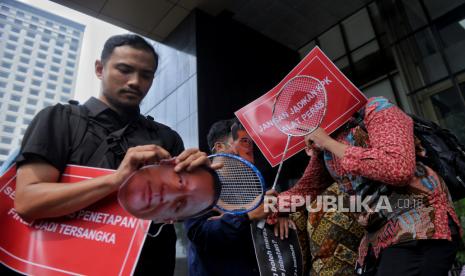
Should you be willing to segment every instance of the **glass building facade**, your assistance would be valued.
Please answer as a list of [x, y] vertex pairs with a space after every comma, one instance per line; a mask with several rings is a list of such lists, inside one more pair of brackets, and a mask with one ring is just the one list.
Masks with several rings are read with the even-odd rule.
[[19, 146], [23, 135], [27, 127], [36, 113], [43, 108], [59, 102], [64, 103], [73, 98], [82, 40], [85, 27], [69, 20], [19, 2], [11, 0], [1, 0], [0, 5], [0, 96], [1, 100], [0, 105], [0, 165], [5, 161], [11, 150]]
[[434, 121], [451, 130], [465, 143], [465, 103], [464, 99], [465, 77], [465, 54], [463, 50], [465, 45], [465, 1], [457, 0], [436, 1], [432, 0], [378, 0], [364, 7], [301, 47], [299, 52], [302, 56], [317, 44], [351, 80], [368, 96], [382, 95], [387, 97], [397, 104], [407, 112], [414, 113]]

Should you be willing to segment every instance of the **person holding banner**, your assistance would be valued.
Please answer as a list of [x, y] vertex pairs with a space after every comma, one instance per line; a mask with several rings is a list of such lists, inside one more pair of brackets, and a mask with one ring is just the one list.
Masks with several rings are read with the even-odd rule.
[[[45, 108], [36, 116], [26, 132], [17, 161], [17, 177], [15, 207], [18, 214], [25, 220], [60, 217], [82, 209], [117, 191], [121, 184], [135, 171], [144, 165], [150, 164], [175, 156], [175, 172], [190, 171], [200, 166], [211, 166], [206, 154], [196, 149], [184, 150], [183, 142], [178, 134], [170, 128], [140, 114], [139, 105], [151, 87], [158, 64], [158, 55], [150, 44], [141, 37], [133, 34], [111, 36], [105, 43], [100, 60], [95, 61], [95, 73], [101, 81], [101, 89], [98, 99], [93, 97], [83, 105], [57, 105]], [[174, 275], [176, 233], [173, 226], [169, 225], [163, 229], [157, 238], [147, 238], [135, 270], [135, 274], [153, 275]], [[116, 169], [114, 173], [68, 185], [59, 183], [61, 174], [67, 164]], [[152, 225], [150, 232], [156, 231], [156, 226]]]
[[[360, 113], [361, 117], [357, 123], [354, 119], [343, 126], [330, 136], [321, 128], [306, 136], [305, 140], [312, 153], [312, 157], [302, 178], [295, 187], [279, 195], [277, 207], [290, 205], [289, 199], [296, 195], [309, 196], [314, 199], [319, 195], [334, 181], [338, 182], [339, 190], [346, 193], [359, 196], [363, 200], [367, 198], [376, 199], [369, 207], [373, 210], [350, 210], [357, 213], [358, 221], [365, 229], [365, 233], [360, 244], [357, 262], [359, 266], [358, 273], [365, 275], [446, 275], [454, 260], [460, 231], [459, 222], [453, 207], [449, 192], [445, 184], [435, 171], [416, 160], [415, 153], [421, 149], [421, 145], [414, 142], [412, 119], [383, 97], [370, 98]], [[318, 267], [325, 266], [319, 262]]]
[[[188, 237], [190, 241], [188, 257], [189, 271], [189, 276], [220, 275], [239, 275], [244, 276], [248, 275], [255, 276], [260, 275], [258, 270], [256, 257], [251, 236], [250, 223], [253, 220], [258, 220], [266, 217], [262, 205], [250, 212], [242, 215], [223, 214], [213, 211], [201, 217], [188, 220], [185, 224]], [[253, 142], [245, 130], [237, 119], [218, 121], [212, 125], [207, 136], [208, 144], [211, 149], [212, 153], [229, 153], [237, 155], [253, 163], [254, 159], [253, 152]]]

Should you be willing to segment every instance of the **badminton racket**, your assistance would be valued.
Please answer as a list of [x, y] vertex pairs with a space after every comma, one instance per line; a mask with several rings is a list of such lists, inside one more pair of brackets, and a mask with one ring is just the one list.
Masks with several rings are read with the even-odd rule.
[[223, 167], [216, 170], [221, 184], [221, 191], [215, 207], [226, 213], [239, 214], [247, 213], [257, 208], [263, 201], [265, 190], [265, 184], [263, 176], [257, 168], [250, 162], [236, 155], [221, 153], [220, 153], [209, 156], [209, 158], [213, 164], [222, 163]]
[[272, 113], [272, 122], [281, 132], [287, 135], [287, 141], [285, 147], [272, 188], [275, 189], [277, 184], [284, 160], [290, 143], [291, 137], [304, 136], [310, 134], [319, 127], [325, 115], [327, 104], [327, 95], [324, 85], [317, 79], [311, 76], [303, 75], [292, 77], [281, 89], [276, 97]]

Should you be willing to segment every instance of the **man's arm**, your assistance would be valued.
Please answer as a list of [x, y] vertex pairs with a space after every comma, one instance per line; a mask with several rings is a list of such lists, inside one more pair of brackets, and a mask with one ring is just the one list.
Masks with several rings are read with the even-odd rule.
[[152, 163], [170, 157], [169, 153], [161, 147], [154, 145], [146, 145], [135, 147], [129, 149], [119, 167], [114, 173], [107, 175], [71, 184], [56, 183], [60, 177], [59, 170], [50, 164], [43, 162], [27, 162], [20, 166], [17, 173], [17, 178], [15, 200], [15, 209], [24, 219], [29, 220], [62, 216], [84, 208], [90, 205], [117, 190], [127, 177], [143, 165]]
[[210, 214], [199, 218], [188, 220], [185, 224], [189, 240], [203, 251], [207, 251], [211, 253], [224, 251], [228, 247], [244, 241], [244, 240], [250, 232], [250, 227], [249, 229], [250, 222], [246, 215], [239, 215], [225, 214], [220, 217], [215, 219], [209, 219]]

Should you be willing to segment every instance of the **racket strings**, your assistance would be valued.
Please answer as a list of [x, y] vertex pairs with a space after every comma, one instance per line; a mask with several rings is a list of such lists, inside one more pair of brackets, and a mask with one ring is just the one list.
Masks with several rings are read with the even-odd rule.
[[239, 211], [253, 208], [261, 198], [262, 193], [263, 195], [263, 187], [260, 179], [254, 170], [242, 162], [232, 158], [217, 156], [213, 161], [213, 163], [217, 162], [221, 162], [224, 164], [222, 168], [217, 171], [219, 177], [222, 184], [222, 187], [219, 199], [217, 205], [222, 208], [229, 211]]
[[317, 128], [321, 122], [325, 112], [326, 102], [326, 93], [322, 84], [316, 79], [306, 76], [299, 76], [289, 81], [281, 90], [276, 100], [273, 111], [273, 120], [276, 126], [283, 132], [292, 136], [303, 136]]

